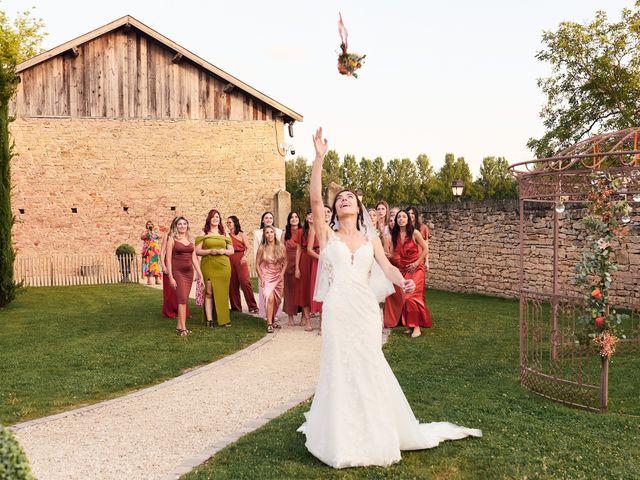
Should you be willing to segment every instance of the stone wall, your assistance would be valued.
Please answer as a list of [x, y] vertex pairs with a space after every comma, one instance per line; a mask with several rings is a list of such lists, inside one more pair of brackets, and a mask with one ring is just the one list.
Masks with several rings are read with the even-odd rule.
[[[517, 298], [519, 294], [519, 222], [518, 200], [501, 201], [471, 202], [423, 206], [419, 208], [428, 223], [434, 223], [433, 235], [430, 241], [430, 272], [427, 279], [428, 287], [439, 289]], [[524, 235], [524, 288], [551, 293], [553, 284], [553, 209], [550, 205], [526, 203], [524, 215]], [[633, 223], [627, 241], [617, 256], [620, 268], [614, 277], [612, 296], [615, 303], [630, 306], [640, 306], [640, 205], [634, 209]], [[566, 294], [579, 293], [568, 283], [573, 274], [573, 268], [580, 256], [585, 242], [586, 232], [580, 221], [585, 212], [582, 208], [569, 207], [560, 215], [559, 244], [559, 291]]]
[[[245, 231], [252, 232], [259, 224], [261, 213], [266, 210], [288, 211], [288, 206], [276, 205], [276, 199], [286, 200], [288, 195], [275, 195], [285, 188], [284, 160], [277, 150], [277, 138], [282, 138], [283, 124], [278, 121], [180, 121], [38, 118], [20, 118], [11, 125], [17, 155], [12, 161], [12, 208], [17, 220], [13, 230], [14, 244], [19, 256], [81, 253], [112, 253], [119, 244], [128, 243], [140, 249], [140, 236], [148, 219], [165, 228], [175, 215], [184, 215], [189, 220], [192, 232], [201, 231], [209, 209], [216, 208], [225, 216], [233, 214], [238, 216]], [[280, 224], [286, 223], [286, 216], [275, 220]]]

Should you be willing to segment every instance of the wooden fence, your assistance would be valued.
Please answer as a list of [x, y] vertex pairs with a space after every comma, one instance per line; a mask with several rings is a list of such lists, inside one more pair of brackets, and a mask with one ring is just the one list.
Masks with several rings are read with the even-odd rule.
[[74, 255], [39, 257], [29, 257], [17, 256], [14, 265], [14, 277], [17, 282], [23, 282], [23, 285], [32, 287], [125, 283], [137, 283], [140, 279], [140, 258], [136, 255], [126, 255], [119, 257], [112, 254], [99, 256], [91, 255]]

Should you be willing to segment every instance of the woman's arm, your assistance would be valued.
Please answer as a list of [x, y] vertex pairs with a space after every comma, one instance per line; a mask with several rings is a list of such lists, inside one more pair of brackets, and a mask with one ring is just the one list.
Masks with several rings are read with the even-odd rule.
[[168, 276], [170, 281], [170, 285], [174, 288], [177, 288], [177, 284], [172, 274], [172, 259], [174, 242], [173, 238], [169, 237], [167, 243], [167, 256], [166, 254], [167, 268]]
[[166, 273], [168, 271], [167, 268], [165, 261], [167, 250], [167, 246], [169, 234], [168, 232], [162, 239], [161, 241], [160, 248], [160, 265], [162, 269], [162, 272]]
[[421, 253], [417, 260], [413, 262], [407, 266], [407, 272], [412, 273], [417, 269], [420, 264], [424, 263], [425, 259], [428, 255], [428, 245], [426, 241], [420, 232], [414, 230], [413, 235], [413, 240], [420, 248]]
[[245, 248], [245, 250], [241, 260], [241, 263], [247, 263], [247, 259], [249, 252], [249, 243], [248, 238], [245, 232], [241, 232], [241, 240]]
[[195, 252], [195, 248], [192, 254], [192, 263], [196, 272], [196, 282], [200, 282], [203, 277], [201, 270], [200, 263], [198, 257]]
[[[328, 144], [327, 140], [322, 138], [322, 128], [319, 128], [313, 136], [313, 140], [316, 154], [312, 166], [310, 184], [310, 198], [313, 217], [313, 229], [318, 239], [321, 248], [324, 247], [329, 237], [329, 228], [325, 221], [324, 203], [322, 197], [322, 173], [324, 156], [328, 149]], [[309, 241], [309, 245], [313, 248], [313, 241]]]
[[301, 244], [299, 243], [298, 242], [296, 249], [295, 270], [295, 277], [296, 279], [300, 279], [301, 275], [299, 266], [300, 264], [300, 259], [302, 252]]
[[143, 231], [142, 235], [140, 237], [141, 240], [146, 241], [148, 238], [148, 231]]
[[226, 248], [224, 249], [219, 249], [220, 254], [229, 256], [233, 255], [234, 251], [234, 248], [230, 238], [229, 236], [229, 241], [230, 242], [226, 243]]
[[380, 240], [377, 237], [370, 240], [373, 244], [375, 261], [377, 261], [386, 277], [392, 282], [402, 288], [405, 293], [411, 293], [415, 288], [415, 283], [411, 280], [405, 280], [399, 270], [390, 263], [386, 256]]
[[315, 234], [314, 230], [310, 230], [308, 237], [307, 253], [312, 257], [316, 259], [319, 259], [319, 255], [314, 251], [313, 246], [315, 242]]
[[261, 264], [264, 250], [262, 246], [260, 246], [257, 251], [256, 258], [256, 263], [255, 267], [257, 275], [258, 275], [259, 281], [261, 287], [264, 287], [264, 283], [262, 277], [262, 273], [260, 265]]
[[[195, 251], [196, 255], [201, 256], [205, 256], [210, 255], [213, 253], [213, 249], [206, 249], [202, 248], [202, 245], [204, 245], [204, 238], [203, 240], [200, 244], [196, 244], [195, 247]], [[207, 235], [203, 232], [202, 231], [200, 236], [205, 236]]]
[[284, 279], [285, 274], [286, 272], [287, 264], [287, 260], [286, 251], [285, 254], [281, 272], [280, 273], [281, 279], [285, 280]]

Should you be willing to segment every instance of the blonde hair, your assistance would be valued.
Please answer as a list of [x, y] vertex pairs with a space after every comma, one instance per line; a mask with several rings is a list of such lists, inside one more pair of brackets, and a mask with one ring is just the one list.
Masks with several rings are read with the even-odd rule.
[[187, 224], [187, 230], [185, 236], [189, 241], [193, 241], [193, 239], [190, 230], [189, 221], [183, 216], [178, 216], [173, 219], [169, 231], [169, 236], [175, 240], [178, 234], [177, 229], [177, 224], [180, 220], [184, 220]]
[[273, 230], [274, 234], [274, 260], [279, 261], [283, 261], [286, 256], [286, 252], [284, 247], [278, 239], [275, 229], [272, 225], [266, 226], [262, 229], [263, 234], [261, 243], [263, 247], [263, 259], [266, 252], [266, 249], [269, 245], [265, 234], [267, 229]]

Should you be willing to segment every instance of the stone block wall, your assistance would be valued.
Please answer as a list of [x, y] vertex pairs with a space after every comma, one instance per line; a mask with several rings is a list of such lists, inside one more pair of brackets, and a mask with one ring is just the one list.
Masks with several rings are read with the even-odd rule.
[[[284, 158], [278, 153], [277, 138], [282, 138], [283, 124], [279, 121], [180, 121], [47, 118], [20, 118], [10, 125], [17, 155], [12, 161], [12, 208], [17, 220], [12, 232], [18, 256], [36, 256], [56, 254], [111, 254], [120, 243], [129, 243], [139, 251], [142, 243], [139, 238], [148, 219], [160, 227], [167, 227], [174, 216], [183, 215], [189, 220], [192, 232], [200, 232], [210, 208], [217, 208], [223, 216], [237, 214], [247, 234], [258, 227], [261, 214], [266, 210], [283, 210], [283, 205], [276, 205], [276, 193], [285, 188]], [[287, 218], [275, 220], [281, 224]]]
[[[422, 206], [418, 208], [423, 214], [427, 223], [431, 222], [434, 226], [430, 243], [430, 270], [427, 280], [428, 287], [445, 290], [484, 294], [513, 298], [517, 298], [519, 294], [519, 206], [516, 200], [500, 201], [470, 202]], [[524, 288], [551, 293], [553, 285], [553, 208], [547, 204], [526, 203], [524, 214]], [[612, 300], [619, 305], [640, 307], [640, 205], [636, 205], [630, 232], [625, 243], [618, 253], [619, 271], [615, 274]], [[582, 208], [569, 207], [559, 216], [559, 293], [581, 295], [569, 282], [575, 265], [579, 259], [585, 243], [586, 232], [580, 221], [585, 212]]]

